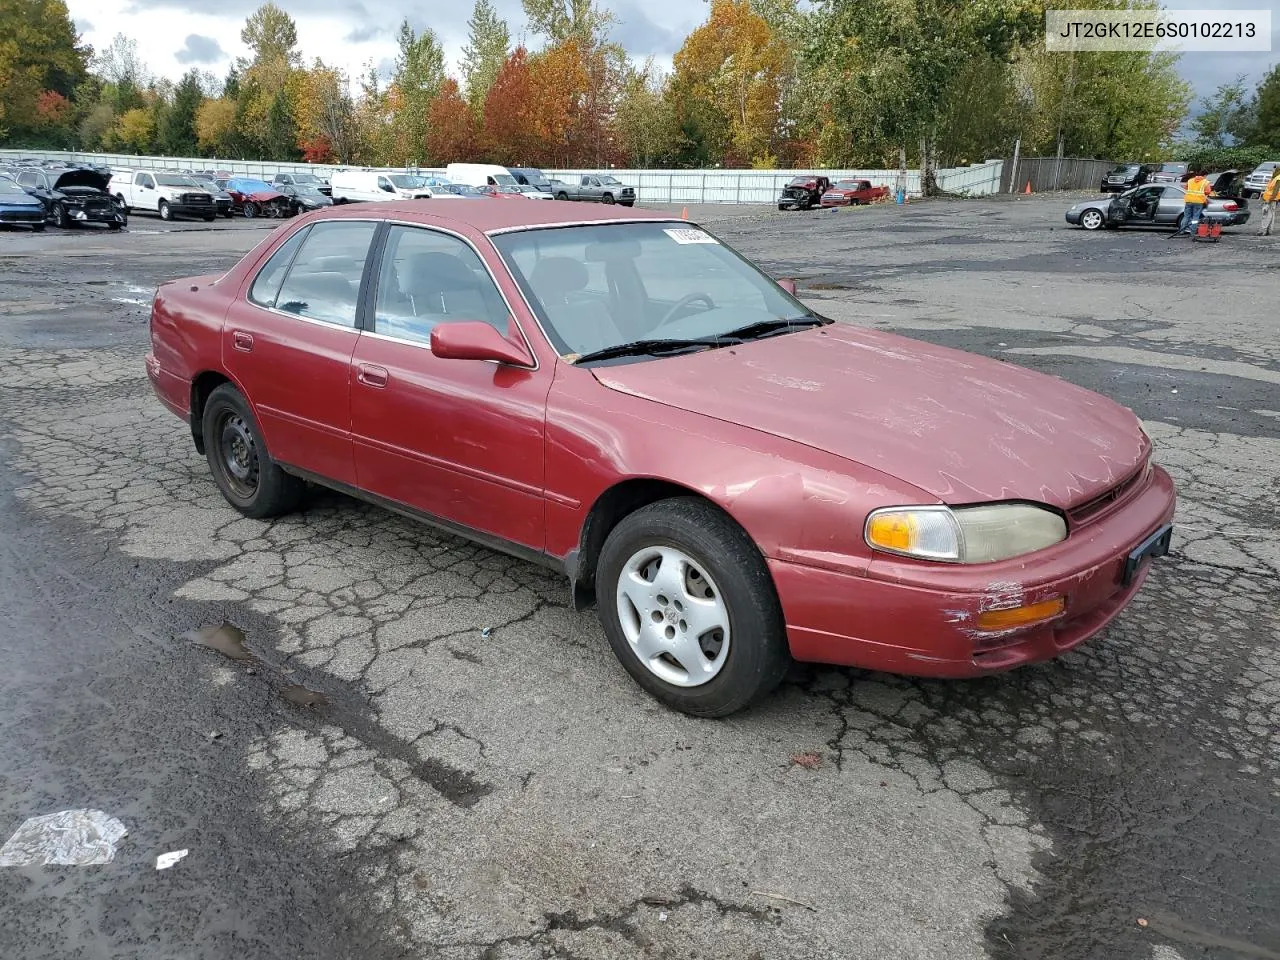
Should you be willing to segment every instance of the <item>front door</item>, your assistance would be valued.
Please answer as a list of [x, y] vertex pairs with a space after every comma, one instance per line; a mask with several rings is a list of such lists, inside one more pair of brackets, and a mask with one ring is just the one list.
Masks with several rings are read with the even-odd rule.
[[352, 429], [359, 486], [364, 491], [458, 525], [539, 551], [544, 548], [543, 445], [546, 399], [552, 379], [551, 368], [527, 368], [482, 361], [442, 359], [430, 352], [430, 334], [435, 325], [482, 320], [517, 340], [521, 336], [504, 299], [474, 248], [456, 235], [426, 228], [394, 225], [389, 228], [377, 274], [374, 309], [352, 359]]
[[158, 197], [155, 180], [151, 174], [139, 171], [135, 176], [132, 188], [132, 206], [139, 209], [154, 211], [158, 211]]
[[360, 289], [377, 223], [369, 221], [330, 220], [297, 231], [277, 249], [249, 282], [247, 297], [236, 299], [223, 330], [223, 355], [226, 368], [246, 392], [273, 456], [280, 461], [352, 487], [356, 483], [350, 428], [350, 365], [359, 335], [356, 322]]

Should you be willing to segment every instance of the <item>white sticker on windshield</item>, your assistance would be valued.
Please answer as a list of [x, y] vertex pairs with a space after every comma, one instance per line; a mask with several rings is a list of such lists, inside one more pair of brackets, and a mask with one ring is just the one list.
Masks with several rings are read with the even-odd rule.
[[679, 244], [718, 244], [718, 240], [701, 230], [690, 228], [674, 228], [663, 231]]

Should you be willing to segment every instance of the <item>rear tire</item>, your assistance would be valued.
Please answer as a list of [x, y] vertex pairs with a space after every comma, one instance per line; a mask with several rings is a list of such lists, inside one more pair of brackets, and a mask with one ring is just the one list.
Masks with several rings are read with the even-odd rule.
[[204, 408], [202, 424], [206, 455], [215, 482], [227, 501], [244, 516], [263, 520], [291, 512], [300, 504], [305, 490], [305, 483], [282, 470], [270, 457], [260, 430], [245, 398], [235, 387], [224, 383], [211, 393]]
[[690, 497], [661, 501], [642, 508], [624, 518], [608, 536], [597, 565], [596, 586], [600, 620], [615, 655], [640, 686], [671, 708], [698, 717], [721, 717], [740, 710], [772, 691], [784, 677], [790, 662], [782, 610], [764, 560], [755, 544], [734, 521], [706, 501]]
[[569, 198], [567, 192], [560, 192], [555, 195], [555, 199], [562, 201], [567, 201]]

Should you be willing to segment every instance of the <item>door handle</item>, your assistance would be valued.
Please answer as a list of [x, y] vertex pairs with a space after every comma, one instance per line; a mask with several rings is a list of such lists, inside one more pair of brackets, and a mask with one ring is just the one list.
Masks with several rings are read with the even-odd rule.
[[253, 348], [253, 338], [251, 334], [243, 331], [233, 331], [232, 336], [234, 350], [235, 349], [242, 352], [251, 352]]
[[389, 378], [389, 373], [384, 367], [362, 363], [357, 365], [357, 379], [360, 383], [377, 388], [382, 388], [387, 385]]

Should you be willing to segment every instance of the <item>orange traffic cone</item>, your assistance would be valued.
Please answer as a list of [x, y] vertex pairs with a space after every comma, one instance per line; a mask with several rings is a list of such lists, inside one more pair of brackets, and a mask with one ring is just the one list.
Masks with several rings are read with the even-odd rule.
[[682, 208], [682, 213], [681, 217], [684, 221], [688, 219], [687, 211], [687, 207]]
[[1023, 192], [1025, 196], [1032, 194], [1031, 181], [1027, 180], [1025, 188]]

